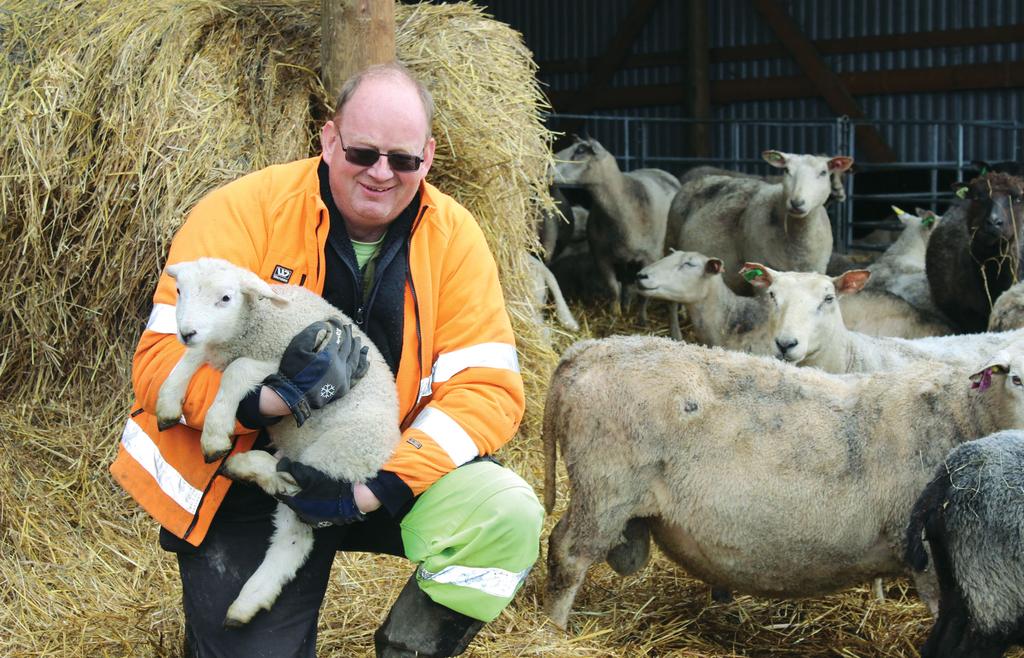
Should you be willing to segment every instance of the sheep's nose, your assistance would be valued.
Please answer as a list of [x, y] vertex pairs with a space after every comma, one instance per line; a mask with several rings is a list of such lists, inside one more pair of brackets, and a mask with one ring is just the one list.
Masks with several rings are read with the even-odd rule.
[[781, 355], [785, 356], [787, 352], [797, 346], [799, 341], [795, 338], [785, 339], [776, 338], [775, 343], [780, 352]]
[[791, 209], [795, 211], [802, 211], [805, 205], [805, 201], [802, 199], [792, 199], [790, 202]]
[[995, 227], [1000, 227], [1004, 224], [1004, 219], [1001, 213], [994, 213], [989, 216], [988, 220], [991, 225]]
[[191, 339], [196, 335], [197, 331], [193, 330], [191, 331], [184, 331], [180, 332], [181, 341], [186, 345], [188, 345]]
[[639, 272], [636, 277], [637, 281], [643, 281], [647, 279], [648, 275], [643, 272]]

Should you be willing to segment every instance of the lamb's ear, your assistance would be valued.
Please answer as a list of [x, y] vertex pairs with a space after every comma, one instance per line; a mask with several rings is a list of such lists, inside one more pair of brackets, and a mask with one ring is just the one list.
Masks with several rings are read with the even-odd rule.
[[1010, 358], [1008, 353], [1004, 351], [1000, 351], [994, 355], [984, 367], [979, 371], [971, 375], [969, 379], [972, 382], [971, 389], [978, 389], [981, 393], [991, 386], [991, 380], [993, 375], [1004, 375], [1009, 371], [1010, 365]]
[[787, 160], [785, 153], [775, 150], [767, 150], [762, 153], [762, 158], [769, 164], [778, 168], [785, 168]]
[[896, 206], [892, 205], [891, 207], [900, 223], [906, 227], [910, 225], [912, 220], [916, 220], [917, 218]]
[[838, 294], [843, 295], [854, 294], [862, 290], [869, 279], [871, 274], [868, 270], [861, 269], [848, 271], [832, 279]]
[[938, 222], [939, 217], [936, 213], [930, 210], [919, 208], [915, 208], [915, 212], [920, 219], [921, 225], [926, 228], [932, 227]]
[[275, 292], [271, 286], [252, 272], [247, 272], [243, 275], [240, 287], [243, 293], [270, 300], [275, 306], [282, 307], [287, 306], [289, 301]]
[[849, 156], [841, 155], [832, 157], [828, 162], [828, 169], [831, 171], [847, 171], [854, 164], [854, 159]]
[[165, 273], [172, 278], [176, 280], [182, 269], [182, 263], [176, 263], [171, 265], [170, 265], [165, 268]]
[[772, 271], [761, 263], [746, 262], [740, 270], [739, 273], [746, 281], [756, 288], [764, 289], [770, 286], [773, 282]]
[[711, 275], [716, 275], [722, 272], [724, 265], [722, 260], [717, 258], [709, 258], [705, 265], [705, 273]]

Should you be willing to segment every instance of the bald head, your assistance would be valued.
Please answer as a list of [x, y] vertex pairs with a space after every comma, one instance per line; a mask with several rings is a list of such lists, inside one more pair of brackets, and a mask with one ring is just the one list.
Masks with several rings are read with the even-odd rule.
[[434, 111], [434, 106], [432, 95], [422, 82], [416, 78], [408, 68], [396, 61], [388, 63], [373, 65], [362, 70], [353, 75], [344, 83], [336, 101], [333, 119], [335, 123], [340, 123], [345, 108], [361, 84], [370, 80], [382, 80], [389, 79], [407, 84], [417, 92], [422, 106], [427, 128], [426, 138], [431, 137], [431, 128]]

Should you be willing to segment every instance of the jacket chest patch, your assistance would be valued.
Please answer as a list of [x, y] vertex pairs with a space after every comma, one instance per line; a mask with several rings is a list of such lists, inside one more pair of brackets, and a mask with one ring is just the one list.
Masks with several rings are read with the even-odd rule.
[[287, 284], [290, 280], [294, 270], [281, 265], [276, 265], [270, 278], [276, 281]]

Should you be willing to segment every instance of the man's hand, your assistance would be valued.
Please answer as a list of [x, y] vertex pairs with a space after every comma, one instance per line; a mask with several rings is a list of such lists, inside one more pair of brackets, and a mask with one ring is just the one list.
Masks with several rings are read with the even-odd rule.
[[315, 527], [325, 527], [329, 525], [343, 525], [364, 520], [365, 516], [357, 507], [353, 493], [353, 485], [347, 481], [334, 479], [318, 470], [285, 457], [278, 462], [277, 471], [289, 473], [302, 491], [293, 496], [277, 495], [277, 499], [287, 505], [306, 523]]
[[282, 357], [278, 373], [265, 379], [262, 385], [276, 392], [288, 407], [299, 426], [303, 424], [313, 409], [318, 409], [347, 393], [356, 380], [364, 375], [368, 367], [367, 346], [362, 346], [359, 338], [353, 337], [351, 324], [342, 325], [334, 319], [311, 323], [292, 339]]

